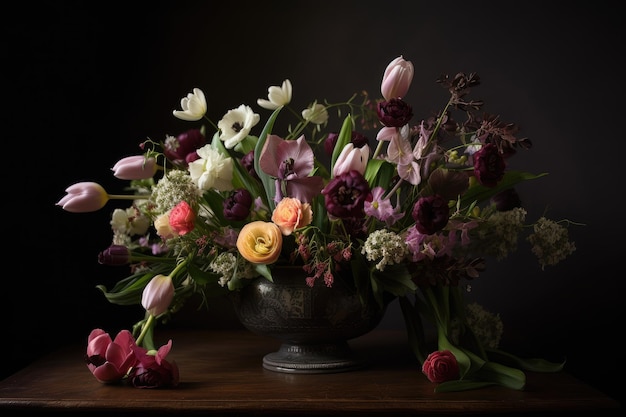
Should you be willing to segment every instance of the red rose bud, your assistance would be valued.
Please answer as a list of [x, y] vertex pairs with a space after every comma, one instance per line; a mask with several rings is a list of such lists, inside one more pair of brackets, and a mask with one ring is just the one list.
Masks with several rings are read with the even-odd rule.
[[432, 383], [440, 383], [458, 379], [460, 374], [457, 360], [453, 353], [447, 349], [443, 351], [437, 351], [430, 353], [424, 362], [422, 367], [422, 371]]
[[420, 198], [413, 207], [412, 216], [415, 221], [415, 226], [421, 234], [431, 235], [445, 227], [449, 219], [449, 209], [447, 200], [438, 195], [434, 195]]
[[506, 165], [503, 157], [496, 146], [490, 143], [482, 146], [480, 150], [473, 154], [474, 168], [474, 174], [480, 184], [489, 187], [495, 187], [499, 181], [503, 178]]
[[112, 245], [103, 251], [98, 255], [98, 263], [105, 265], [124, 265], [129, 263], [130, 259], [130, 253], [129, 249], [125, 246], [121, 245]]
[[412, 107], [401, 99], [393, 98], [387, 101], [382, 101], [377, 104], [377, 114], [380, 121], [385, 127], [401, 127], [407, 124], [413, 116]]

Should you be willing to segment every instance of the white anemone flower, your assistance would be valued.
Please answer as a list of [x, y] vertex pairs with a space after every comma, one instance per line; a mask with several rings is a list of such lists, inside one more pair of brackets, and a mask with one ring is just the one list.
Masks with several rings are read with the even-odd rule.
[[198, 88], [194, 88], [193, 91], [181, 99], [181, 106], [182, 110], [174, 110], [173, 115], [181, 120], [190, 121], [196, 121], [201, 119], [207, 112], [207, 105], [205, 96], [202, 90]]
[[313, 103], [310, 107], [302, 111], [302, 117], [307, 121], [319, 125], [326, 123], [328, 121], [329, 117], [328, 111], [324, 105], [317, 103]]
[[229, 110], [223, 118], [219, 121], [217, 125], [221, 132], [220, 137], [227, 149], [231, 149], [246, 138], [249, 134], [251, 130], [260, 120], [259, 114], [254, 113], [250, 107], [242, 104], [236, 109]]
[[232, 181], [233, 177], [233, 163], [232, 158], [224, 156], [218, 151], [212, 148], [211, 143], [197, 149], [198, 159], [189, 163], [188, 168], [192, 181], [196, 184], [199, 189], [204, 191], [212, 189], [216, 189], [220, 191], [227, 191], [233, 189]]
[[257, 104], [261, 107], [270, 110], [274, 110], [290, 103], [292, 96], [292, 86], [290, 81], [291, 80], [287, 79], [282, 82], [282, 87], [276, 86], [270, 86], [268, 89], [268, 100], [262, 99], [257, 99]]

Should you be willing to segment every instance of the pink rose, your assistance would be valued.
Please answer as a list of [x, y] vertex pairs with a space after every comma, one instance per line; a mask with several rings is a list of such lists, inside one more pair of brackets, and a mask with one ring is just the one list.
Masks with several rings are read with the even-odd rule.
[[281, 233], [286, 236], [290, 235], [294, 230], [309, 225], [312, 220], [312, 210], [309, 203], [303, 203], [298, 199], [294, 198], [284, 197], [277, 205], [272, 214], [272, 221], [279, 226]]
[[454, 380], [459, 378], [459, 368], [457, 360], [453, 353], [447, 349], [443, 351], [435, 351], [429, 354], [422, 366], [422, 371], [432, 383], [439, 383], [447, 381]]
[[185, 201], [180, 201], [171, 211], [169, 215], [169, 225], [174, 233], [181, 236], [191, 232], [195, 226], [194, 222], [196, 217], [195, 213], [189, 204]]

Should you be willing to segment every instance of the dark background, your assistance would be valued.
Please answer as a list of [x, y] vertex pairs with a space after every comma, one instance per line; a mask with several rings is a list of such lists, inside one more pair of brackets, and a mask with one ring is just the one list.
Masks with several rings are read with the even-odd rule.
[[[290, 77], [294, 88], [294, 108], [304, 108], [314, 99], [342, 100], [364, 88], [378, 98], [381, 76], [388, 62], [400, 55], [413, 62], [416, 76], [406, 100], [413, 105], [416, 120], [442, 108], [448, 94], [433, 81], [442, 73], [477, 72], [484, 82], [472, 95], [486, 100], [486, 109], [520, 125], [535, 147], [515, 158], [521, 168], [551, 174], [518, 189], [533, 219], [545, 212], [553, 219], [568, 218], [587, 225], [569, 229], [578, 249], [572, 258], [543, 272], [532, 257], [521, 252], [501, 263], [489, 263], [489, 269], [473, 283], [471, 296], [502, 317], [505, 327], [503, 345], [516, 353], [567, 359], [566, 371], [620, 400], [624, 389], [623, 321], [624, 316], [622, 180], [622, 68], [616, 64], [622, 54], [620, 13], [598, 1], [589, 6], [547, 6], [546, 2], [447, 1], [382, 1], [372, 7], [361, 1], [271, 2], [151, 2], [143, 8], [120, 2], [53, 2], [3, 13], [4, 178], [5, 264], [1, 289], [3, 311], [1, 377], [6, 377], [37, 358], [66, 343], [85, 343], [90, 330], [99, 326], [112, 333], [134, 324], [142, 311], [108, 304], [94, 285], [111, 285], [127, 271], [98, 265], [96, 254], [110, 244], [109, 220], [114, 201], [98, 213], [71, 214], [55, 206], [67, 186], [79, 181], [98, 181], [111, 193], [123, 192], [124, 183], [113, 178], [110, 168], [122, 157], [140, 153], [138, 144], [148, 137], [158, 140], [192, 127], [170, 114], [193, 87], [202, 88], [207, 97], [210, 117], [216, 122], [228, 110], [246, 102], [256, 108], [256, 98], [266, 98], [268, 87]], [[194, 315], [195, 324], [214, 327], [237, 326], [227, 302], [220, 302], [208, 311]], [[403, 328], [397, 305], [392, 304], [381, 326]]]

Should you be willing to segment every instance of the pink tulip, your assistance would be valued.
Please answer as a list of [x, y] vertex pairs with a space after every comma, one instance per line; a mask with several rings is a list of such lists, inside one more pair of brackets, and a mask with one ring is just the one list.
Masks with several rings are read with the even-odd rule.
[[171, 277], [159, 274], [153, 277], [143, 290], [141, 303], [147, 312], [156, 317], [163, 313], [167, 310], [173, 299], [175, 291]]
[[153, 177], [157, 170], [155, 158], [151, 157], [147, 158], [142, 155], [137, 155], [124, 158], [118, 161], [112, 168], [115, 177], [124, 180], [132, 180], [147, 179]]
[[344, 173], [355, 170], [364, 175], [369, 158], [369, 146], [367, 145], [360, 148], [355, 146], [351, 143], [348, 143], [343, 149], [336, 161], [336, 162], [333, 168], [333, 176], [336, 177]]
[[414, 72], [413, 64], [409, 61], [404, 60], [402, 56], [400, 56], [389, 63], [384, 73], [381, 85], [381, 92], [385, 100], [398, 99], [404, 97], [407, 93], [413, 78]]
[[68, 194], [55, 204], [61, 206], [65, 210], [71, 212], [91, 212], [99, 210], [106, 204], [109, 199], [108, 194], [102, 186], [94, 182], [81, 182], [72, 185], [65, 190]]
[[135, 341], [131, 333], [127, 330], [123, 330], [118, 333], [114, 340], [111, 339], [110, 335], [101, 329], [93, 329], [89, 336], [86, 357], [87, 366], [98, 381], [104, 383], [113, 383], [121, 381], [138, 361], [133, 350], [136, 345]]
[[134, 348], [136, 357], [138, 358], [138, 362], [129, 375], [129, 381], [135, 388], [149, 388], [174, 387], [178, 385], [179, 381], [179, 370], [175, 361], [170, 362], [166, 360], [166, 355], [170, 352], [172, 344], [172, 339], [167, 344], [160, 347], [157, 351], [155, 355], [148, 354], [146, 349], [139, 347]]

